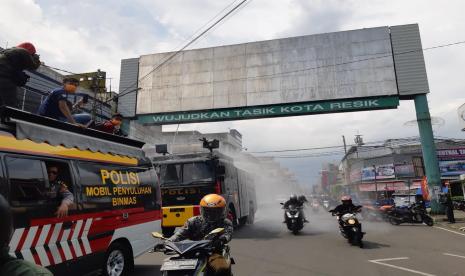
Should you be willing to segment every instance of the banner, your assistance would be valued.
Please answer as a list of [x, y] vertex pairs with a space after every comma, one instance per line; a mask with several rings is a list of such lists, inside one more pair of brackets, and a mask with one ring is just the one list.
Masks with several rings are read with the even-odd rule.
[[458, 176], [462, 174], [465, 174], [465, 160], [453, 160], [449, 161], [439, 161], [439, 164], [441, 176]]
[[424, 176], [421, 183], [421, 188], [423, 199], [424, 200], [429, 201], [430, 199], [429, 187], [428, 186], [427, 178], [428, 177]]
[[362, 171], [362, 179], [363, 181], [370, 180], [378, 180], [395, 178], [395, 173], [394, 164], [384, 164], [382, 165], [377, 165], [363, 168]]
[[400, 178], [405, 177], [415, 177], [415, 175], [414, 166], [411, 164], [403, 164], [401, 165], [395, 165], [395, 175]]
[[439, 160], [443, 161], [448, 160], [465, 160], [465, 148], [457, 148], [455, 149], [443, 149], [437, 150], [437, 155]]

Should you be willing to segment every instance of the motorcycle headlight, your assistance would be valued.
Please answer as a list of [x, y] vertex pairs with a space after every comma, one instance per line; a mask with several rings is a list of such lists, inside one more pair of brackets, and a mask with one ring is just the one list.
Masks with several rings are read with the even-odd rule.
[[356, 223], [357, 222], [353, 219], [349, 219], [348, 222], [348, 223], [352, 225]]

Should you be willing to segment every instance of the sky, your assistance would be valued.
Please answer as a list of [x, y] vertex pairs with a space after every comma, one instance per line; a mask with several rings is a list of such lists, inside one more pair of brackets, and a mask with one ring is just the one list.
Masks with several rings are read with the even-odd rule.
[[[145, 54], [177, 50], [201, 28], [227, 6], [240, 3], [232, 0], [131, 0], [74, 1], [52, 0], [0, 0], [0, 47], [10, 47], [27, 40], [35, 44], [42, 59], [46, 64], [73, 72], [86, 72], [101, 69], [111, 78], [112, 88], [118, 90], [121, 59], [136, 57]], [[465, 40], [465, 21], [463, 17], [465, 1], [457, 0], [440, 1], [420, 0], [398, 1], [356, 0], [249, 0], [247, 4], [204, 36], [189, 49], [321, 33], [373, 27], [418, 23], [424, 48]], [[348, 143], [353, 143], [353, 136], [360, 133], [366, 141], [379, 141], [384, 139], [417, 136], [419, 131], [415, 125], [404, 126], [405, 122], [416, 119], [413, 101], [402, 101], [398, 109], [390, 110], [305, 116], [281, 118], [182, 125], [179, 130], [198, 130], [202, 132], [220, 132], [235, 128], [243, 134], [243, 145], [250, 151], [255, 151], [342, 145], [342, 135], [346, 136]], [[434, 125], [435, 135], [446, 137], [463, 138], [465, 133], [460, 131], [465, 125], [458, 120], [457, 108], [465, 102], [465, 85], [463, 81], [463, 66], [465, 62], [465, 44], [424, 52], [430, 90], [428, 97], [431, 115], [445, 120], [444, 125]], [[280, 159], [281, 163], [296, 173], [300, 181], [306, 185], [316, 183], [322, 162], [340, 161], [340, 154], [323, 158]], [[167, 126], [166, 130], [174, 130], [176, 126]]]

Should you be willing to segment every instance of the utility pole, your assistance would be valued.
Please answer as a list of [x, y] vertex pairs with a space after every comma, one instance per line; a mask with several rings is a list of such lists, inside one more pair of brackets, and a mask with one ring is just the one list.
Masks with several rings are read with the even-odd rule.
[[345, 137], [343, 134], [342, 137], [343, 141], [344, 149], [345, 154], [347, 154], [347, 147]]
[[439, 167], [435, 143], [432, 129], [431, 120], [426, 94], [419, 94], [414, 96], [414, 101], [421, 143], [423, 158], [426, 171], [428, 186], [432, 193], [431, 200], [432, 213], [444, 213], [444, 206], [441, 205], [438, 200], [438, 196], [441, 190], [441, 183]]
[[375, 165], [371, 165], [373, 166], [374, 176], [375, 189], [376, 197], [376, 204], [378, 201], [378, 193], [377, 178], [376, 171], [376, 167]]

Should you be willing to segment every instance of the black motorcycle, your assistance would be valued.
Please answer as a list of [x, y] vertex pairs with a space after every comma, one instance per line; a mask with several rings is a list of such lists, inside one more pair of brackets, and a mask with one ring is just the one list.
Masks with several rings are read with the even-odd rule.
[[433, 226], [434, 222], [432, 218], [428, 215], [425, 208], [420, 204], [414, 203], [410, 207], [404, 208], [396, 208], [392, 209], [389, 213], [389, 222], [394, 225], [398, 225], [402, 223], [415, 223], [419, 224], [424, 223], [429, 226]]
[[351, 245], [357, 245], [362, 249], [364, 245], [362, 240], [365, 233], [362, 230], [362, 226], [357, 217], [355, 213], [360, 211], [359, 208], [356, 212], [343, 214], [337, 213], [336, 214], [334, 210], [330, 210], [333, 216], [337, 216], [340, 232], [343, 237], [346, 238]]
[[[304, 224], [303, 207], [301, 206], [294, 205], [290, 204], [287, 208], [284, 208], [285, 212], [285, 222], [288, 228], [294, 235], [298, 235], [299, 231], [303, 229]], [[282, 206], [285, 203], [281, 203]]]
[[[231, 265], [236, 263], [234, 261], [230, 256], [230, 250], [228, 244], [222, 244], [218, 238], [224, 232], [224, 228], [217, 228], [211, 232], [201, 240], [197, 241], [187, 240], [176, 242], [167, 241], [163, 244], [157, 244], [152, 252], [161, 252], [172, 257], [165, 259], [160, 270], [163, 276], [186, 275], [186, 276], [195, 275], [212, 275], [208, 264], [210, 257], [214, 254], [220, 254], [226, 263], [221, 265], [227, 267], [226, 271], [221, 275], [232, 275]], [[166, 240], [166, 238], [161, 234], [155, 231], [152, 236], [159, 239]]]

